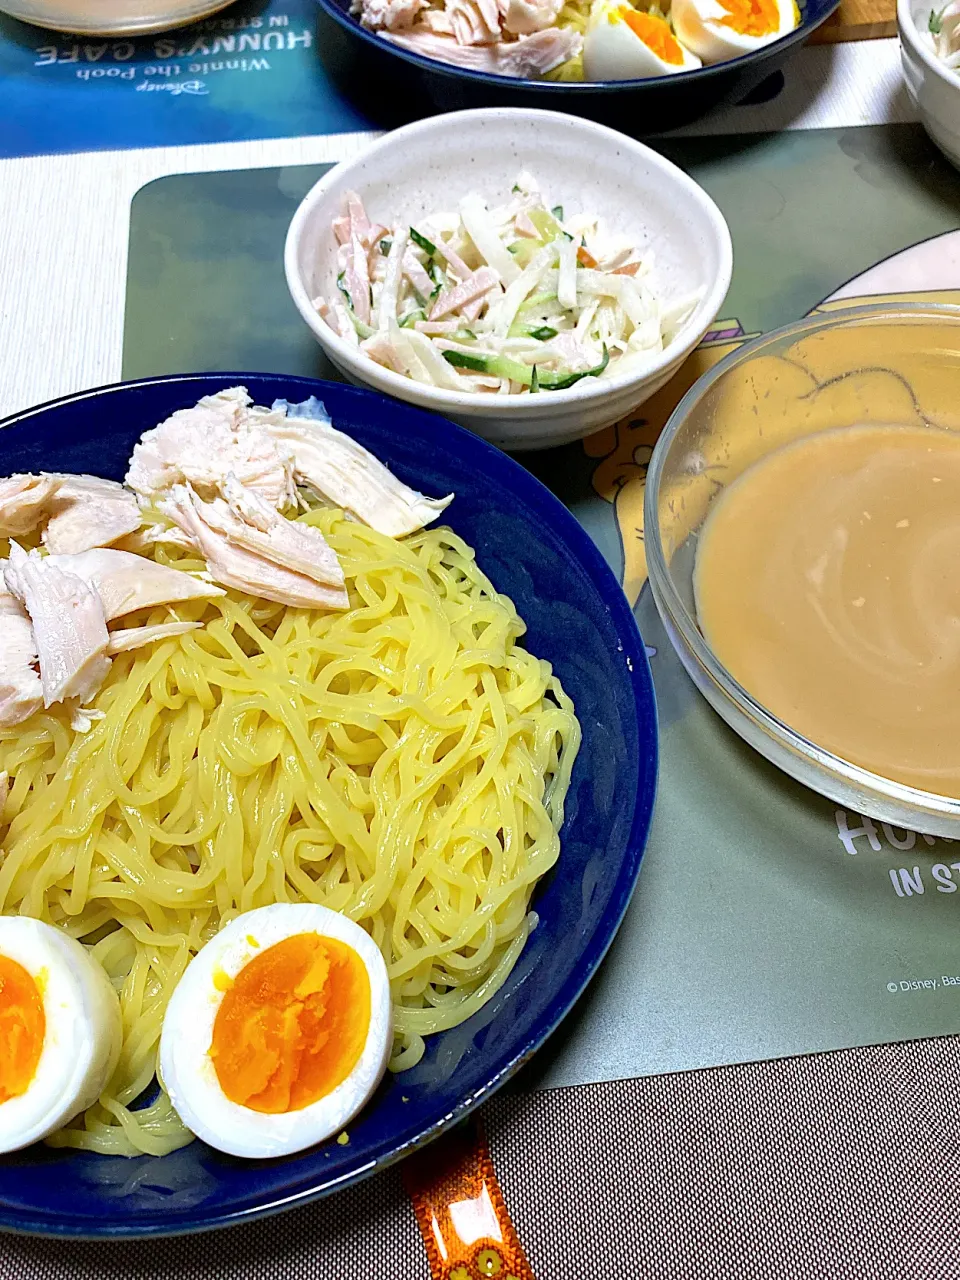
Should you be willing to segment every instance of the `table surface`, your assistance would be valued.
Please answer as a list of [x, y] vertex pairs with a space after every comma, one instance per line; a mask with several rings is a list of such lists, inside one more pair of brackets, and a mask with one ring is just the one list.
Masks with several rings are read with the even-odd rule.
[[[146, 183], [168, 174], [323, 162], [353, 157], [378, 135], [372, 132], [286, 139], [0, 160], [0, 417], [61, 394], [120, 379], [130, 198]], [[915, 120], [903, 87], [897, 41], [886, 39], [857, 43], [813, 46], [804, 49], [788, 64], [786, 89], [769, 104], [723, 110], [682, 133], [718, 133], [843, 126]]]
[[[265, 141], [35, 157], [0, 162], [0, 417], [65, 393], [120, 379], [130, 203], [136, 191], [155, 179], [171, 174], [323, 163], [353, 157], [379, 135], [371, 132]], [[903, 88], [896, 40], [805, 47], [787, 67], [785, 88], [771, 103], [723, 110], [680, 133], [694, 135], [907, 122], [916, 118]], [[551, 1131], [540, 1119], [528, 1139], [533, 1145], [540, 1136], [539, 1159], [555, 1155], [577, 1117], [564, 1116]], [[0, 1263], [0, 1276], [38, 1274], [48, 1260], [27, 1242], [10, 1252], [11, 1272]], [[537, 1241], [549, 1223], [538, 1218], [520, 1224], [522, 1237], [538, 1243], [541, 1258], [549, 1254], [549, 1240]], [[524, 1129], [523, 1102], [508, 1100], [500, 1105], [511, 1130]], [[654, 1231], [649, 1240], [662, 1261], [670, 1258], [669, 1242]], [[492, 1136], [496, 1160], [500, 1117], [493, 1111]], [[618, 1105], [612, 1093], [609, 1101], [595, 1098], [603, 1113]], [[563, 1090], [552, 1095], [560, 1108], [573, 1092]], [[222, 1276], [237, 1273], [218, 1258], [217, 1267]], [[507, 1179], [520, 1177], [503, 1154]], [[841, 1083], [825, 1084], [825, 1095], [839, 1094]], [[651, 1096], [660, 1087], [654, 1079], [644, 1086]], [[954, 1063], [943, 1059], [944, 1076], [951, 1075]], [[825, 1072], [838, 1058], [824, 1056]], [[920, 1133], [922, 1107], [914, 1115]], [[680, 1275], [664, 1264], [663, 1275]], [[802, 1168], [799, 1154], [791, 1167]]]

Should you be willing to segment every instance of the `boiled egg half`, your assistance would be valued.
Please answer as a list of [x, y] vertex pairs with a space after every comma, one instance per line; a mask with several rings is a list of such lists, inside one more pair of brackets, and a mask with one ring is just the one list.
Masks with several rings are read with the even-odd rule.
[[701, 66], [700, 59], [683, 47], [664, 18], [639, 11], [621, 0], [594, 0], [584, 41], [583, 60], [585, 78], [591, 81], [651, 78], [695, 69]]
[[0, 918], [0, 1153], [16, 1151], [47, 1136], [97, 1101], [116, 1065], [121, 1048], [122, 1028], [119, 1000], [103, 968], [81, 944], [59, 929], [31, 918], [4, 916]]
[[678, 38], [707, 64], [717, 63], [744, 55], [787, 34], [797, 26], [800, 16], [793, 0], [672, 0], [671, 14]]
[[314, 904], [275, 904], [240, 915], [222, 929], [192, 960], [172, 995], [164, 1018], [160, 1049], [160, 1077], [178, 1114], [189, 1129], [215, 1149], [240, 1157], [276, 1157], [305, 1149], [339, 1132], [360, 1111], [383, 1077], [392, 1042], [392, 1010], [386, 966], [377, 945], [356, 923], [336, 912]]

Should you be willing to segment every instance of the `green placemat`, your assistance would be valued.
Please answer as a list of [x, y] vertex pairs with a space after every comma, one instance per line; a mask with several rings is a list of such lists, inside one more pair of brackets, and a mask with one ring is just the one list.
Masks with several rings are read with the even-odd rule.
[[[748, 748], [706, 707], [672, 653], [647, 592], [641, 593], [636, 611], [651, 657], [660, 708], [662, 767], [657, 813], [636, 896], [610, 955], [584, 999], [523, 1079], [525, 1084], [566, 1085], [951, 1033], [960, 1030], [960, 960], [955, 937], [960, 914], [960, 847], [866, 821], [797, 786]], [[960, 181], [915, 125], [675, 141], [661, 147], [710, 191], [732, 226], [736, 266], [723, 316], [699, 361], [708, 363], [739, 340], [804, 314], [833, 294], [960, 293]], [[289, 300], [282, 272], [283, 240], [293, 210], [324, 166], [165, 177], [139, 191], [132, 206], [123, 375], [239, 369], [334, 377]], [[634, 596], [643, 576], [636, 521], [648, 449], [670, 405], [663, 394], [627, 421], [580, 445], [522, 458], [580, 518]]]

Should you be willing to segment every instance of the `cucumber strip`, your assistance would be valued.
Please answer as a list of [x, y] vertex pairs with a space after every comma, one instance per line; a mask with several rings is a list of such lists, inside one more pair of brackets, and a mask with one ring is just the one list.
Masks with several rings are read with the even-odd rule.
[[541, 375], [540, 382], [541, 387], [552, 390], [560, 390], [569, 388], [584, 377], [597, 377], [603, 373], [609, 363], [609, 349], [604, 345], [602, 358], [600, 364], [591, 369], [580, 372], [547, 374]]
[[425, 321], [427, 317], [425, 313], [422, 309], [415, 309], [406, 313], [399, 322], [399, 327], [404, 328], [413, 328], [417, 321]]
[[410, 226], [409, 231], [410, 239], [420, 248], [432, 258], [437, 254], [437, 248], [433, 243], [414, 228]]
[[351, 308], [347, 308], [348, 314], [358, 335], [362, 340], [371, 337], [376, 331], [364, 322], [358, 318]]
[[511, 327], [506, 337], [511, 338], [530, 338], [539, 341], [547, 341], [558, 335], [559, 330], [549, 325], [531, 326], [518, 319]]
[[520, 305], [518, 309], [518, 314], [523, 314], [544, 306], [549, 303], [555, 303], [557, 300], [556, 292], [544, 292], [533, 295]]
[[564, 208], [562, 205], [554, 206], [551, 211], [552, 215], [558, 222], [562, 222], [564, 218]]
[[532, 370], [530, 388], [530, 394], [538, 393], [540, 389], [539, 384], [538, 370], [536, 364], [533, 364]]
[[544, 241], [549, 242], [561, 237], [564, 233], [562, 228], [556, 218], [545, 209], [532, 208], [528, 212], [528, 216]]
[[386, 256], [389, 254], [390, 248], [392, 243], [390, 239], [384, 238], [379, 241], [379, 247], [381, 255]]
[[527, 365], [503, 355], [493, 356], [474, 355], [459, 351], [443, 350], [443, 357], [453, 366], [508, 379], [532, 389], [536, 378], [536, 390], [560, 390], [569, 388], [585, 377], [597, 377], [604, 371], [609, 362], [609, 350], [604, 345], [602, 362], [590, 370], [571, 372], [539, 372], [536, 367]]
[[443, 350], [442, 354], [445, 360], [455, 368], [463, 368], [473, 372], [486, 373], [493, 372], [491, 365], [499, 358], [484, 356], [475, 356], [464, 352], [453, 350]]
[[353, 301], [344, 283], [345, 273], [341, 271], [338, 275], [336, 281], [337, 287], [345, 301], [345, 309], [358, 335], [362, 339], [372, 336], [375, 330], [358, 318], [354, 310]]
[[446, 277], [443, 271], [435, 261], [431, 260], [427, 266], [427, 272], [431, 279], [434, 283], [435, 287], [431, 294], [431, 301], [438, 296], [447, 283]]
[[517, 240], [508, 245], [508, 251], [512, 254], [519, 265], [524, 268], [528, 266], [535, 256], [544, 246], [544, 241], [526, 238]]

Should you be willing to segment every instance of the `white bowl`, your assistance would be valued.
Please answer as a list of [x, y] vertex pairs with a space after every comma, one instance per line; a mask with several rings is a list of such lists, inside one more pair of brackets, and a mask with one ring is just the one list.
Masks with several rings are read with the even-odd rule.
[[924, 36], [931, 9], [942, 7], [943, 0], [898, 0], [897, 16], [903, 72], [908, 93], [918, 111], [923, 126], [933, 142], [956, 167], [960, 168], [960, 78], [939, 60]]
[[[576, 117], [541, 110], [498, 108], [444, 114], [396, 130], [375, 143], [356, 160], [338, 165], [312, 188], [294, 215], [286, 239], [285, 268], [288, 287], [299, 311], [332, 362], [349, 380], [438, 412], [509, 450], [526, 450], [567, 443], [617, 421], [662, 387], [701, 339], [720, 310], [731, 279], [732, 251], [729, 229], [715, 204], [694, 181], [651, 149], [608, 128]], [[336, 242], [331, 226], [347, 190], [359, 191], [372, 218], [391, 226], [401, 217], [414, 224], [425, 216], [454, 206], [468, 192], [477, 191], [491, 203], [502, 203], [516, 175], [525, 168], [537, 178], [553, 203], [563, 204], [566, 213], [599, 212], [612, 230], [633, 236], [640, 247], [654, 251], [659, 289], [668, 297], [703, 288], [702, 301], [674, 339], [644, 370], [583, 380], [570, 389], [533, 395], [482, 396], [427, 387], [379, 365], [335, 334], [311, 305], [313, 297], [336, 295]]]

